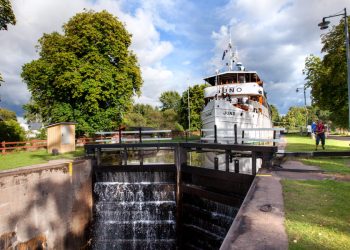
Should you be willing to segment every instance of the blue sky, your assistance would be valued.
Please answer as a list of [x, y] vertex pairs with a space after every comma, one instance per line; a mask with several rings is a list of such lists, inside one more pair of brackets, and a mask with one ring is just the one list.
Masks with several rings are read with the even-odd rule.
[[[233, 45], [238, 48], [240, 59], [248, 70], [256, 70], [264, 81], [270, 104], [276, 105], [281, 113], [285, 114], [290, 106], [302, 106], [304, 102], [302, 93], [296, 93], [296, 88], [304, 85], [304, 77], [302, 73], [305, 57], [310, 54], [321, 55], [320, 31], [317, 26], [322, 17], [339, 12], [346, 6], [350, 13], [350, 2], [346, 0], [259, 0], [210, 0], [204, 1], [194, 0], [190, 1], [180, 0], [144, 0], [140, 1], [132, 0], [103, 0], [98, 1], [80, 0], [17, 0], [12, 2], [17, 21], [17, 26], [10, 26], [8, 31], [0, 31], [0, 45], [1, 51], [0, 66], [5, 82], [0, 88], [1, 101], [0, 107], [15, 110], [18, 116], [23, 116], [22, 105], [28, 102], [30, 95], [20, 76], [22, 65], [38, 57], [35, 46], [42, 33], [61, 32], [62, 24], [68, 21], [73, 15], [86, 9], [92, 9], [98, 11], [105, 9], [119, 18], [133, 36], [132, 48], [138, 57], [144, 81], [141, 96], [134, 101], [159, 106], [158, 98], [163, 91], [175, 90], [181, 93], [190, 85], [202, 83], [205, 76], [214, 74], [216, 68], [221, 68], [221, 58], [223, 50], [227, 47], [228, 35], [231, 26]], [[337, 24], [340, 20], [335, 18], [332, 23]]]

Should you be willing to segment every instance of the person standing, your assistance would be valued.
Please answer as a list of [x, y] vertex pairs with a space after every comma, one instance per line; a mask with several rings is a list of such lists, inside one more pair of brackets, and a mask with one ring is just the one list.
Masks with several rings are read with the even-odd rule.
[[316, 130], [316, 150], [315, 148], [316, 152], [320, 141], [321, 139], [321, 144], [323, 149], [325, 149], [325, 127], [322, 121], [323, 120], [319, 120], [317, 121]]

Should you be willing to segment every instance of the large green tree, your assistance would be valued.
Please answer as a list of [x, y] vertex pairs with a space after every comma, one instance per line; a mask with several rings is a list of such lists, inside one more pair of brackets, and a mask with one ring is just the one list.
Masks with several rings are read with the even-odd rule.
[[306, 122], [308, 112], [306, 108], [305, 107], [301, 107], [293, 106], [294, 107], [290, 107], [286, 115], [282, 118], [282, 122], [283, 126], [286, 126], [289, 130], [298, 129], [301, 127], [306, 128]]
[[[204, 98], [204, 88], [208, 86], [205, 84], [199, 84], [197, 85], [192, 86], [194, 87], [189, 87], [189, 89], [183, 92], [181, 100], [179, 109], [180, 123], [183, 127], [188, 129], [188, 112], [190, 112], [190, 130], [198, 130], [202, 128], [201, 113], [203, 109], [205, 103]], [[189, 93], [189, 102], [190, 110], [188, 110], [188, 91]]]
[[119, 126], [125, 113], [132, 104], [132, 96], [140, 93], [142, 82], [139, 66], [135, 54], [128, 49], [131, 44], [131, 36], [126, 30], [122, 22], [106, 11], [99, 12], [87, 11], [76, 15], [63, 25], [63, 34], [57, 33], [45, 34], [39, 40], [38, 50], [40, 58], [23, 66], [22, 77], [32, 95], [30, 102], [24, 106], [27, 113], [26, 117], [37, 117], [36, 114], [40, 114], [42, 120], [45, 124], [66, 121], [77, 121], [77, 134], [90, 133], [99, 130], [114, 130]]
[[311, 87], [311, 91], [313, 102], [320, 110], [328, 110], [330, 113], [329, 117], [335, 125], [344, 128], [348, 127], [348, 108], [347, 85], [347, 66], [346, 62], [344, 26], [344, 20], [342, 20], [339, 25], [333, 26], [331, 31], [321, 36], [323, 45], [322, 51], [324, 55], [323, 59], [312, 55], [306, 58], [304, 72], [306, 76], [306, 84]]
[[179, 93], [176, 91], [167, 91], [162, 93], [159, 99], [162, 104], [161, 108], [162, 110], [163, 111], [169, 109], [178, 110], [179, 108], [180, 101], [181, 97]]

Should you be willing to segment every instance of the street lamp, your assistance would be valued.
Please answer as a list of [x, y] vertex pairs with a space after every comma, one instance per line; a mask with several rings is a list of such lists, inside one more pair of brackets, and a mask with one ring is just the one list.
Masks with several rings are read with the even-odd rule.
[[304, 102], [306, 113], [305, 125], [307, 130], [308, 122], [308, 114], [307, 110], [306, 97], [306, 87], [304, 84], [304, 87], [300, 88], [302, 87], [296, 88], [296, 90], [297, 94], [300, 90], [303, 90], [304, 96]]
[[349, 39], [348, 24], [346, 8], [344, 8], [344, 12], [340, 14], [323, 17], [322, 22], [318, 24], [321, 30], [327, 29], [329, 24], [330, 24], [330, 21], [326, 21], [326, 19], [338, 16], [344, 16], [344, 20], [345, 28], [344, 30], [345, 34], [346, 49], [347, 67], [347, 76], [348, 96], [348, 106], [349, 118], [348, 116], [349, 122], [348, 126], [350, 129], [350, 64]]

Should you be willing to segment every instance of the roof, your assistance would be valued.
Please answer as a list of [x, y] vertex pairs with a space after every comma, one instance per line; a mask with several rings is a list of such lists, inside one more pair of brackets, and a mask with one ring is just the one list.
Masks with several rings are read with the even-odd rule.
[[47, 128], [60, 125], [74, 125], [78, 123], [75, 122], [61, 122], [57, 123], [51, 124], [46, 127]]
[[205, 81], [211, 85], [215, 85], [216, 80], [218, 83], [222, 81], [224, 82], [227, 80], [231, 80], [238, 77], [236, 76], [239, 75], [256, 75], [256, 81], [260, 81], [260, 78], [257, 72], [255, 71], [240, 71], [236, 70], [238, 71], [229, 71], [221, 72], [217, 74], [204, 78]]

